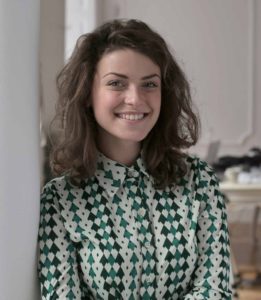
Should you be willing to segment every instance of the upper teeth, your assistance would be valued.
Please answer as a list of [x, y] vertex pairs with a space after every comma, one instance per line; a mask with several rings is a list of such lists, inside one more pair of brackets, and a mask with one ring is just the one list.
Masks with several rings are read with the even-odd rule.
[[122, 113], [124, 114], [118, 114], [118, 118], [119, 117], [123, 119], [132, 120], [139, 120], [143, 118], [144, 118], [145, 114], [141, 113], [143, 114], [126, 114]]

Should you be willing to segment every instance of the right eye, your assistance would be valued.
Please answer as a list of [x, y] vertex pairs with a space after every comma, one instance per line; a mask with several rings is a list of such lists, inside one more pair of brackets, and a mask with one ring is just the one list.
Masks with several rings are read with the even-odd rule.
[[121, 88], [125, 86], [124, 82], [120, 80], [112, 80], [108, 82], [107, 85], [112, 87]]

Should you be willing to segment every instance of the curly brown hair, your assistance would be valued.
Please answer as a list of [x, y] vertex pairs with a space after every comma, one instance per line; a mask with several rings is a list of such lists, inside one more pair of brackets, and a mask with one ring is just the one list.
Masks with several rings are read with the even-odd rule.
[[161, 111], [157, 123], [147, 136], [142, 142], [142, 151], [148, 172], [153, 176], [157, 188], [163, 188], [168, 185], [175, 182], [186, 173], [185, 155], [183, 150], [195, 144], [198, 138], [199, 126], [199, 121], [192, 104], [189, 84], [186, 77], [173, 56], [163, 38], [146, 24], [139, 20], [118, 20], [105, 23], [92, 32], [81, 36], [78, 40], [72, 56], [57, 77], [57, 85], [59, 96], [56, 116], [61, 122], [61, 137], [53, 148], [51, 155], [51, 166], [55, 175], [67, 174], [75, 182], [93, 176], [96, 169], [97, 148], [95, 139], [97, 127], [90, 104], [92, 87], [97, 65], [103, 55], [116, 50], [129, 48], [147, 56], [160, 67], [162, 79], [162, 98]]

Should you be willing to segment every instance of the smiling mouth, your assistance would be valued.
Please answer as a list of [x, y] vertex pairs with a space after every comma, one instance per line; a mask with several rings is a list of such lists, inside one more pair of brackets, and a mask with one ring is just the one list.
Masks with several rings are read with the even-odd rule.
[[141, 113], [133, 114], [135, 113], [130, 114], [126, 113], [117, 113], [115, 114], [118, 118], [123, 119], [133, 121], [141, 120], [145, 118], [148, 114], [149, 113]]

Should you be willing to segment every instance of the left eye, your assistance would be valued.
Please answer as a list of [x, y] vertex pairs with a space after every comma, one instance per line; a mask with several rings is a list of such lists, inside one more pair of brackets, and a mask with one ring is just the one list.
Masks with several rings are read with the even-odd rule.
[[155, 82], [151, 81], [147, 82], [146, 81], [143, 85], [143, 87], [153, 88], [158, 86]]

